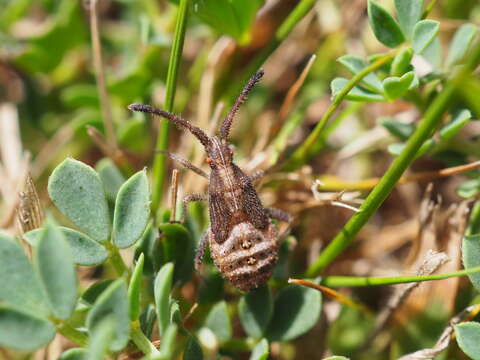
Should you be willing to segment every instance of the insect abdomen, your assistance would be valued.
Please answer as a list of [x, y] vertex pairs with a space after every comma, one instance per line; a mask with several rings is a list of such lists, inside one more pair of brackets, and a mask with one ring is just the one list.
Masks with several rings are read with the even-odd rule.
[[250, 223], [246, 222], [242, 222], [233, 227], [226, 241], [220, 244], [213, 239], [213, 232], [209, 234], [211, 254], [214, 261], [224, 278], [231, 282], [234, 286], [243, 291], [249, 291], [263, 285], [270, 277], [278, 258], [278, 248], [277, 231], [271, 223], [265, 230], [258, 230]]

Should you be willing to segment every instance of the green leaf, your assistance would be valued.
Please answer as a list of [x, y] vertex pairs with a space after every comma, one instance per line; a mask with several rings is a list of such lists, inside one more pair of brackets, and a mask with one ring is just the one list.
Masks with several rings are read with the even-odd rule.
[[101, 180], [108, 200], [114, 202], [116, 198], [118, 192], [120, 188], [125, 181], [125, 179], [123, 175], [113, 162], [108, 158], [103, 158], [96, 164], [95, 168], [98, 173]]
[[380, 126], [381, 125], [384, 127], [393, 135], [397, 137], [401, 140], [407, 140], [413, 133], [415, 129], [415, 124], [401, 122], [391, 117], [383, 117], [379, 119]]
[[[463, 237], [462, 244], [462, 258], [464, 266], [467, 269], [478, 266], [480, 266], [480, 234], [473, 235], [468, 235]], [[480, 274], [476, 273], [468, 275], [469, 278], [476, 290], [480, 292]]]
[[60, 92], [60, 97], [63, 103], [70, 108], [84, 108], [88, 107], [99, 108], [100, 105], [97, 90], [95, 84], [76, 84], [63, 89], [61, 93]]
[[250, 358], [250, 360], [267, 360], [269, 355], [269, 344], [267, 340], [268, 339], [262, 339], [255, 347], [252, 352]]
[[246, 333], [250, 336], [256, 338], [261, 338], [265, 331], [271, 318], [273, 310], [273, 302], [271, 293], [268, 286], [264, 286], [260, 288], [252, 291], [242, 297], [239, 303], [239, 318]]
[[170, 324], [163, 335], [158, 357], [155, 359], [164, 360], [168, 360], [173, 359], [175, 349], [176, 337], [178, 330], [178, 326], [175, 324]]
[[149, 220], [150, 209], [148, 181], [146, 171], [142, 170], [131, 177], [122, 185], [118, 192], [117, 199], [115, 205], [113, 224], [113, 241], [115, 245], [120, 248], [127, 248], [134, 244], [141, 236], [145, 230]]
[[173, 263], [166, 263], [160, 270], [157, 275], [155, 279], [154, 288], [154, 293], [157, 317], [160, 334], [162, 336], [164, 335], [170, 323], [170, 292], [172, 287], [172, 283], [174, 267]]
[[369, 0], [368, 3], [368, 14], [370, 25], [376, 38], [382, 43], [388, 47], [393, 48], [405, 41], [405, 38], [403, 33], [399, 26], [392, 16], [382, 7], [373, 1]]
[[282, 289], [275, 300], [273, 317], [267, 330], [267, 338], [271, 341], [287, 341], [292, 340], [302, 335], [312, 328], [316, 323], [320, 314], [322, 298], [320, 292], [313, 289], [295, 285], [291, 285]]
[[[86, 235], [70, 228], [63, 227], [59, 227], [70, 247], [73, 259], [74, 262], [79, 265], [89, 266], [98, 265], [104, 262], [108, 256], [107, 250], [97, 242]], [[36, 247], [44, 230], [43, 228], [33, 230], [23, 235], [26, 240], [33, 246]]]
[[97, 282], [93, 284], [83, 293], [81, 297], [83, 301], [92, 306], [100, 295], [102, 293], [114, 282], [114, 279], [105, 279]]
[[141, 331], [149, 338], [150, 338], [152, 333], [156, 318], [156, 314], [155, 307], [151, 304], [149, 304], [140, 316], [140, 321]]
[[124, 348], [127, 344], [129, 339], [130, 325], [130, 321], [128, 301], [127, 288], [123, 279], [118, 279], [111, 284], [104, 292], [102, 292], [95, 302], [92, 308], [88, 314], [86, 323], [90, 334], [95, 334], [98, 326], [107, 318], [114, 322], [114, 331], [113, 338], [110, 345], [110, 350], [114, 351], [118, 351]]
[[[351, 55], [344, 55], [337, 59], [337, 61], [346, 67], [350, 71], [355, 75], [361, 71], [369, 65], [366, 61], [359, 57]], [[369, 73], [362, 79], [361, 83], [370, 90], [374, 92], [381, 93], [383, 92], [383, 87], [381, 82], [377, 76], [373, 73]]]
[[92, 360], [104, 360], [108, 352], [108, 349], [112, 347], [112, 342], [114, 339], [116, 322], [114, 318], [110, 315], [102, 319], [95, 327], [91, 333], [90, 339], [90, 343], [88, 349], [88, 353], [85, 359]]
[[49, 308], [44, 291], [36, 273], [34, 273], [32, 266], [19, 244], [9, 237], [0, 233], [0, 303], [5, 303], [45, 317], [49, 314]]
[[77, 282], [75, 268], [70, 248], [63, 235], [62, 231], [50, 221], [47, 221], [39, 241], [35, 252], [36, 268], [38, 274], [43, 283], [51, 308], [52, 312], [57, 318], [65, 320], [70, 316], [74, 309], [77, 297]]
[[[432, 149], [436, 144], [435, 140], [431, 139], [428, 139], [420, 148], [415, 156], [417, 158], [423, 155]], [[388, 146], [388, 152], [393, 155], [397, 156], [402, 152], [406, 145], [405, 143], [395, 143]]]
[[231, 324], [227, 308], [227, 305], [225, 301], [221, 301], [213, 306], [207, 317], [205, 321], [205, 326], [211, 330], [216, 335], [217, 339], [223, 342], [228, 340], [232, 337], [232, 333]]
[[411, 67], [410, 63], [414, 53], [412, 48], [408, 47], [403, 49], [397, 53], [392, 62], [390, 74], [393, 76], [401, 76], [405, 74]]
[[[358, 86], [356, 86], [347, 94], [346, 99], [348, 100], [355, 101], [374, 102], [378, 102], [386, 100], [382, 95], [371, 92]], [[344, 78], [339, 77], [332, 80], [331, 85], [332, 97], [335, 97], [347, 84], [350, 81]]]
[[476, 322], [463, 322], [465, 323], [458, 324], [454, 326], [455, 330], [456, 337], [458, 344], [462, 351], [470, 357], [475, 360], [480, 360], [480, 349], [479, 345], [480, 341], [480, 324]]
[[210, 25], [214, 30], [222, 34], [228, 34], [234, 38], [242, 44], [246, 43], [250, 40], [249, 30], [258, 10], [263, 4], [265, 0], [251, 0], [247, 1], [239, 0], [194, 0], [193, 5], [193, 13], [195, 14], [206, 23]]
[[383, 85], [386, 97], [390, 100], [394, 100], [399, 98], [405, 94], [408, 90], [413, 81], [415, 76], [413, 71], [405, 74], [401, 77], [388, 77], [383, 80]]
[[74, 159], [68, 158], [56, 167], [49, 179], [48, 190], [51, 199], [61, 212], [88, 235], [97, 241], [104, 242], [108, 240], [110, 233], [110, 222], [107, 202], [101, 181], [97, 173], [89, 166]]
[[0, 304], [0, 346], [20, 350], [32, 351], [45, 345], [51, 341], [55, 335], [55, 328], [53, 324], [46, 320], [37, 317], [32, 314], [24, 312], [10, 307], [4, 304]]
[[343, 356], [333, 356], [329, 357], [322, 360], [348, 360], [350, 359]]
[[457, 189], [456, 192], [457, 190], [458, 195], [464, 198], [470, 198], [476, 196], [480, 191], [480, 179], [476, 178], [478, 179], [474, 179], [463, 182]]
[[188, 230], [183, 226], [179, 224], [162, 224], [158, 227], [161, 233], [161, 237], [160, 241], [161, 247], [161, 259], [162, 263], [171, 262], [175, 264], [175, 268], [173, 278], [175, 283], [178, 281], [183, 283], [190, 280], [194, 268], [195, 246], [194, 241]]
[[86, 349], [82, 348], [71, 348], [62, 353], [58, 360], [83, 360], [87, 359], [87, 357], [88, 353]]
[[130, 317], [131, 321], [139, 320], [138, 319], [140, 312], [140, 301], [141, 283], [143, 272], [144, 261], [144, 257], [143, 252], [138, 259], [133, 272], [130, 282], [128, 290], [128, 294], [130, 310]]
[[150, 223], [147, 226], [147, 228], [141, 238], [137, 243], [135, 247], [135, 259], [142, 253], [144, 254], [145, 258], [144, 270], [143, 271], [145, 275], [152, 275], [157, 272], [160, 268], [162, 263], [161, 261], [163, 257], [161, 249], [162, 245], [160, 237], [158, 228]]
[[432, 20], [420, 20], [415, 26], [413, 32], [413, 36], [412, 45], [414, 50], [417, 54], [421, 54], [428, 46], [433, 40], [437, 34], [439, 30], [439, 22]]
[[422, 17], [423, 5], [423, 0], [395, 0], [395, 6], [397, 11], [398, 19], [401, 28], [406, 37], [406, 38], [410, 39], [415, 25]]
[[201, 348], [197, 340], [193, 336], [189, 336], [184, 352], [183, 356], [183, 360], [203, 360], [203, 353]]
[[455, 64], [459, 62], [466, 54], [469, 48], [476, 36], [478, 32], [478, 27], [473, 24], [463, 24], [456, 32], [450, 44], [448, 55], [446, 61], [446, 67], [450, 67]]
[[424, 50], [421, 54], [421, 55], [433, 68], [433, 70], [440, 70], [443, 59], [442, 49], [440, 41], [437, 35], [432, 41]]
[[456, 113], [451, 122], [449, 123], [440, 130], [440, 138], [445, 141], [451, 139], [467, 122], [471, 120], [472, 116], [471, 112], [466, 109], [462, 109]]

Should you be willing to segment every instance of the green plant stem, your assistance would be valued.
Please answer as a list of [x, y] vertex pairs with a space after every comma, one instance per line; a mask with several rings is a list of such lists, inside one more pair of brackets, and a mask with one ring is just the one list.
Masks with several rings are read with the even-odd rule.
[[227, 91], [228, 96], [232, 99], [237, 96], [241, 89], [248, 80], [252, 74], [256, 72], [264, 63], [267, 59], [287, 37], [291, 33], [293, 29], [299, 22], [314, 6], [317, 0], [301, 0], [279, 27], [275, 33], [274, 37], [271, 40], [251, 61], [238, 82], [234, 82]]
[[124, 262], [119, 252], [119, 250], [115, 245], [108, 241], [105, 245], [109, 253], [109, 259], [112, 265], [119, 276], [123, 276], [125, 274], [129, 275], [129, 270], [125, 263]]
[[407, 276], [387, 277], [361, 277], [339, 276], [330, 276], [322, 279], [321, 284], [328, 287], [358, 287], [371, 286], [390, 285], [415, 282], [420, 282], [445, 279], [453, 277], [464, 276], [471, 274], [480, 272], [480, 266], [468, 269], [449, 273], [428, 275]]
[[359, 212], [353, 215], [341, 231], [323, 251], [317, 259], [308, 269], [306, 273], [306, 277], [314, 277], [319, 275], [323, 269], [327, 266], [350, 245], [356, 235], [365, 224], [376, 211], [390, 193], [405, 170], [415, 158], [417, 152], [421, 146], [432, 134], [441, 121], [441, 117], [454, 93], [455, 90], [477, 65], [480, 57], [480, 46], [476, 46], [470, 55], [467, 64], [455, 75], [438, 95], [429, 107], [414, 133], [410, 138], [401, 154], [396, 158], [379, 182], [365, 200], [361, 207]]
[[84, 333], [77, 330], [67, 323], [63, 322], [59, 322], [58, 324], [57, 322], [57, 331], [66, 338], [77, 345], [84, 347], [88, 346], [88, 336]]
[[155, 346], [151, 342], [143, 333], [141, 330], [139, 321], [134, 321], [131, 325], [131, 333], [130, 333], [132, 341], [134, 342], [138, 349], [142, 351], [146, 355], [159, 355], [159, 352]]
[[314, 153], [315, 145], [318, 142], [323, 129], [347, 95], [365, 76], [375, 71], [393, 59], [399, 49], [396, 49], [378, 59], [373, 63], [362, 70], [352, 77], [345, 87], [339, 92], [325, 112], [320, 120], [305, 141], [295, 151], [283, 166], [283, 170], [288, 171], [292, 171], [298, 169], [306, 161], [308, 157]]
[[[175, 33], [172, 45], [166, 82], [165, 110], [171, 112], [173, 108], [174, 101], [179, 68], [182, 55], [184, 41], [186, 30], [188, 7], [189, 0], [180, 0], [176, 23]], [[157, 152], [154, 157], [153, 170], [152, 210], [153, 217], [156, 217], [157, 211], [162, 199], [164, 185], [166, 177], [166, 156]], [[168, 145], [170, 123], [163, 118], [160, 123], [156, 146], [156, 150], [168, 150]]]

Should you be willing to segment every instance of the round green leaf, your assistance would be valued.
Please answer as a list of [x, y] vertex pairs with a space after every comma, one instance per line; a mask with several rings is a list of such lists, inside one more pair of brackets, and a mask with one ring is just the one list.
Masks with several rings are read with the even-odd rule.
[[0, 303], [6, 303], [33, 313], [46, 316], [50, 313], [47, 301], [46, 300], [44, 291], [36, 273], [34, 273], [32, 266], [19, 244], [7, 236], [0, 233]]
[[428, 63], [432, 66], [433, 70], [440, 70], [441, 68], [442, 63], [443, 59], [442, 47], [437, 35], [432, 41], [424, 50], [421, 55]]
[[121, 186], [125, 181], [125, 179], [123, 175], [113, 162], [108, 158], [103, 158], [96, 164], [95, 168], [98, 173], [101, 180], [103, 184], [106, 195], [108, 199], [113, 202], [115, 201], [117, 194]]
[[250, 336], [256, 338], [261, 338], [265, 331], [271, 318], [273, 310], [273, 302], [270, 290], [267, 285], [252, 291], [242, 297], [239, 303], [239, 318], [246, 333]]
[[174, 274], [173, 278], [174, 282], [180, 281], [182, 283], [190, 280], [194, 268], [195, 246], [194, 240], [187, 229], [183, 226], [179, 224], [162, 224], [158, 227], [161, 233], [160, 242], [161, 246], [160, 250], [162, 263], [171, 262], [175, 264]]
[[269, 340], [274, 341], [288, 341], [296, 338], [308, 331], [316, 324], [320, 314], [322, 297], [320, 292], [312, 289], [295, 285], [291, 285], [282, 289], [275, 300], [273, 316], [266, 333]]
[[405, 74], [410, 67], [410, 63], [414, 53], [412, 48], [409, 47], [404, 49], [397, 53], [392, 62], [390, 74], [393, 76], [401, 76]]
[[89, 345], [88, 352], [86, 359], [91, 360], [104, 360], [109, 348], [112, 348], [114, 344], [112, 342], [114, 338], [115, 334], [115, 330], [116, 322], [115, 318], [110, 315], [104, 318], [96, 325], [91, 334], [90, 338], [91, 340]]
[[449, 67], [455, 64], [461, 60], [465, 55], [478, 32], [478, 26], [471, 24], [463, 24], [456, 32], [450, 44], [450, 45], [446, 62], [446, 66]]
[[36, 269], [46, 291], [47, 297], [51, 306], [52, 313], [58, 318], [62, 319], [66, 319], [70, 316], [74, 309], [77, 297], [77, 282], [75, 268], [70, 248], [63, 235], [60, 229], [49, 221], [45, 226], [35, 252]]
[[[462, 245], [462, 256], [464, 267], [467, 269], [478, 266], [480, 266], [480, 234], [473, 235], [468, 235], [463, 238]], [[473, 285], [477, 291], [480, 291], [480, 276], [479, 272], [474, 274], [469, 274], [468, 276]]]
[[127, 345], [129, 339], [130, 325], [129, 307], [128, 304], [127, 287], [122, 279], [118, 279], [111, 284], [104, 292], [102, 292], [95, 302], [92, 308], [88, 314], [86, 323], [89, 330], [90, 334], [95, 334], [95, 331], [98, 325], [108, 318], [114, 323], [114, 331], [113, 338], [110, 345], [110, 349], [114, 351], [119, 351]]
[[415, 76], [413, 71], [405, 74], [401, 77], [388, 77], [383, 81], [383, 85], [386, 97], [390, 100], [398, 99], [402, 96], [408, 91], [411, 84]]
[[480, 360], [480, 324], [476, 322], [464, 322], [455, 326], [455, 331], [456, 337], [458, 344], [462, 351], [470, 357], [475, 360]]
[[110, 222], [106, 196], [100, 179], [97, 173], [89, 166], [74, 159], [68, 158], [56, 167], [49, 179], [48, 190], [51, 199], [61, 212], [88, 235], [98, 241], [103, 242], [108, 240], [110, 233]]
[[71, 348], [73, 349], [69, 349], [62, 353], [58, 360], [83, 360], [87, 359], [87, 357], [88, 353], [86, 349], [82, 348]]
[[[355, 75], [361, 71], [368, 66], [368, 63], [363, 59], [359, 57], [352, 55], [344, 55], [336, 60], [343, 65]], [[363, 85], [373, 92], [382, 93], [383, 91], [382, 83], [381, 82], [375, 73], [369, 73], [361, 81]]]
[[143, 252], [139, 257], [135, 266], [130, 282], [128, 290], [128, 294], [130, 311], [130, 319], [133, 321], [138, 320], [140, 312], [140, 297], [141, 283], [143, 272], [144, 261], [144, 257]]
[[52, 323], [44, 319], [39, 318], [29, 313], [23, 312], [17, 309], [11, 308], [6, 305], [0, 305], [0, 346], [4, 346], [12, 349], [32, 351], [45, 345], [51, 341], [55, 334], [55, 328]]
[[203, 353], [201, 348], [199, 344], [196, 339], [192, 336], [189, 336], [185, 349], [183, 356], [183, 360], [203, 360]]
[[136, 173], [123, 184], [118, 192], [115, 207], [113, 225], [113, 242], [120, 248], [126, 248], [134, 244], [142, 235], [148, 223], [150, 210], [149, 199], [149, 192], [147, 175], [145, 170]]
[[170, 293], [172, 285], [173, 274], [174, 266], [172, 263], [166, 263], [160, 270], [157, 275], [155, 279], [154, 288], [154, 293], [156, 308], [158, 323], [159, 327], [160, 335], [164, 335], [170, 323]]
[[401, 140], [407, 140], [413, 133], [415, 129], [415, 125], [410, 123], [406, 123], [399, 121], [394, 118], [390, 117], [383, 117], [379, 119], [379, 123], [388, 130], [391, 134], [395, 136]]
[[395, 5], [397, 12], [399, 22], [400, 26], [407, 38], [411, 38], [414, 26], [421, 19], [423, 10], [423, 0], [395, 0]]
[[[98, 265], [104, 262], [108, 256], [107, 250], [97, 242], [81, 232], [65, 227], [60, 227], [63, 234], [70, 247], [73, 259], [74, 262], [79, 265], [89, 266]], [[36, 247], [44, 229], [35, 229], [23, 235], [26, 240], [33, 246]]]
[[456, 190], [459, 196], [463, 197], [464, 198], [470, 198], [476, 196], [480, 191], [480, 178], [476, 178], [478, 179], [474, 179], [466, 181], [459, 185], [457, 189]]
[[227, 305], [225, 301], [221, 301], [215, 304], [209, 313], [205, 321], [205, 326], [211, 330], [216, 336], [220, 341], [226, 341], [231, 338], [232, 334], [231, 324], [227, 308]]
[[439, 30], [439, 22], [432, 20], [420, 20], [415, 26], [413, 32], [413, 39], [412, 39], [414, 51], [418, 54], [422, 53], [428, 46], [433, 40], [437, 34]]
[[267, 340], [266, 339], [262, 339], [255, 347], [252, 352], [250, 358], [250, 360], [267, 360], [269, 355], [269, 344]]
[[[372, 92], [359, 86], [355, 86], [347, 95], [345, 99], [353, 101], [372, 102], [378, 102], [386, 100], [382, 95]], [[339, 77], [334, 79], [331, 83], [331, 88], [333, 98], [348, 84], [348, 80], [344, 78]]]
[[400, 44], [406, 40], [403, 33], [399, 26], [392, 16], [382, 7], [371, 0], [368, 0], [368, 14], [370, 25], [372, 29], [374, 34], [379, 41], [385, 45], [392, 48]]

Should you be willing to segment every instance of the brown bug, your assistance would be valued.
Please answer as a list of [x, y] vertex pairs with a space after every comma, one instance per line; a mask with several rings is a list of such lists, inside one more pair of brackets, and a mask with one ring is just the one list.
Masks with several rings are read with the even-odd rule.
[[173, 114], [147, 105], [133, 104], [129, 106], [130, 110], [144, 112], [160, 116], [191, 132], [204, 146], [207, 156], [206, 161], [211, 169], [209, 175], [188, 161], [174, 154], [165, 152], [169, 157], [179, 162], [184, 166], [209, 180], [208, 194], [191, 194], [186, 196], [183, 201], [185, 215], [187, 202], [208, 200], [210, 221], [210, 226], [199, 245], [196, 258], [196, 268], [200, 266], [207, 243], [209, 244], [212, 257], [221, 274], [240, 290], [249, 291], [263, 285], [270, 277], [278, 258], [279, 234], [269, 218], [273, 218], [290, 223], [291, 219], [289, 214], [278, 209], [270, 209], [264, 208], [253, 185], [253, 181], [261, 177], [262, 172], [257, 172], [251, 176], [246, 175], [233, 161], [233, 151], [228, 142], [228, 137], [233, 120], [241, 104], [245, 102], [250, 91], [263, 75], [263, 71], [259, 70], [248, 82], [237, 99], [224, 120], [218, 136], [209, 136], [201, 129], [187, 121]]

